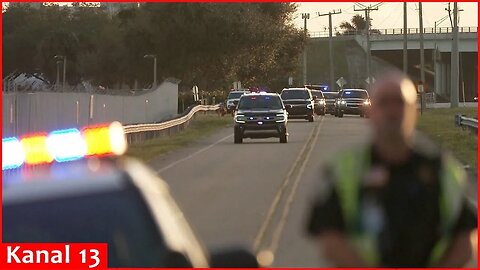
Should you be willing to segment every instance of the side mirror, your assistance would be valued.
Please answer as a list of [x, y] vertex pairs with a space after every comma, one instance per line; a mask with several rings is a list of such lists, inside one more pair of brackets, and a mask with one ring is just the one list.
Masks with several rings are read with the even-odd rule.
[[292, 105], [288, 104], [286, 104], [285, 107], [287, 109], [291, 109], [292, 107]]
[[232, 249], [225, 251], [213, 252], [210, 257], [210, 267], [215, 268], [256, 268], [260, 267], [259, 263], [256, 258], [254, 254], [246, 250], [242, 249]]
[[313, 100], [317, 100], [318, 97], [317, 96], [313, 96]]

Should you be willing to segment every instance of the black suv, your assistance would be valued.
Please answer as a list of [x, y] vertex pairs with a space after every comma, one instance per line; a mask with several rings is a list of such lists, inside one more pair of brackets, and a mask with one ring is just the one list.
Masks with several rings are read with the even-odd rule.
[[325, 98], [326, 108], [326, 113], [328, 113], [334, 115], [336, 110], [335, 105], [335, 103], [339, 95], [339, 92], [323, 92]]
[[306, 88], [287, 88], [282, 90], [281, 95], [283, 101], [288, 112], [288, 117], [291, 119], [297, 118], [298, 119], [305, 119], [310, 121], [308, 122], [314, 122], [314, 101], [310, 90]]
[[343, 89], [337, 101], [337, 105], [336, 116], [341, 117], [345, 114], [350, 114], [359, 115], [362, 117], [368, 117], [369, 115], [371, 105], [369, 95], [367, 91], [363, 89]]
[[287, 130], [287, 121], [288, 115], [285, 109], [285, 107], [279, 95], [275, 93], [252, 93], [243, 95], [240, 99], [234, 119], [235, 123], [234, 128], [234, 143], [242, 143], [244, 138], [261, 138], [278, 137], [281, 143], [287, 143], [287, 139], [288, 135]]
[[322, 91], [318, 90], [311, 90], [314, 100], [314, 110], [317, 115], [325, 115], [326, 113], [326, 103], [324, 95]]

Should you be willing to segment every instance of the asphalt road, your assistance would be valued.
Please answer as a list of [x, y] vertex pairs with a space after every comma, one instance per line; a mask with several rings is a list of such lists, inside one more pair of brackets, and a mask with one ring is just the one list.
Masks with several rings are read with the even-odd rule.
[[235, 246], [244, 246], [257, 252], [266, 249], [272, 251], [275, 258], [273, 267], [325, 267], [330, 265], [322, 258], [317, 242], [306, 235], [305, 230], [311, 198], [323, 189], [322, 180], [319, 175], [322, 164], [332, 156], [354, 144], [362, 142], [368, 138], [368, 120], [355, 116], [348, 116], [337, 118], [329, 116], [319, 117], [312, 123], [301, 120], [289, 121], [289, 142], [281, 145], [276, 138], [255, 140], [245, 139], [243, 144], [238, 145], [233, 143], [233, 128], [226, 128], [199, 142], [153, 161], [151, 165], [155, 168], [161, 177], [169, 183], [172, 193], [201, 241], [209, 248], [221, 248]]
[[315, 242], [305, 235], [305, 223], [308, 211], [309, 201], [313, 194], [322, 188], [319, 171], [323, 162], [340, 150], [367, 138], [368, 122], [357, 116], [346, 116], [342, 119], [331, 116], [319, 117], [312, 123], [301, 120], [293, 120], [289, 122], [289, 142], [281, 145], [276, 138], [255, 140], [245, 139], [242, 145], [233, 144], [232, 128], [224, 129], [200, 142], [154, 161], [152, 164], [162, 178], [168, 182], [175, 198], [200, 239], [208, 248], [219, 248], [235, 245], [240, 245], [258, 251], [266, 249], [274, 251], [275, 260], [273, 267], [305, 267], [326, 266], [326, 262], [322, 260]]

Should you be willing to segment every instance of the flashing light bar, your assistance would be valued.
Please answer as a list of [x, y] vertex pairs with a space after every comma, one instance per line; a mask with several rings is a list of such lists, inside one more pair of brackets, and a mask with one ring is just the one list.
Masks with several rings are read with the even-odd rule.
[[23, 137], [20, 141], [14, 137], [2, 139], [2, 170], [5, 170], [18, 168], [25, 164], [32, 165], [48, 164], [54, 161], [61, 163], [64, 162], [78, 160], [90, 156], [120, 155], [124, 154], [127, 148], [127, 144], [123, 127], [119, 122], [114, 122], [108, 125], [94, 126], [87, 127], [80, 132], [78, 129], [73, 128], [53, 131], [49, 134], [36, 134]]
[[86, 155], [87, 149], [86, 143], [83, 139], [79, 130], [75, 129], [68, 129], [62, 130], [55, 131], [49, 134], [46, 142], [47, 148], [52, 155], [56, 162], [61, 162], [77, 160], [82, 158]]
[[23, 165], [25, 161], [25, 156], [22, 147], [21, 143], [16, 138], [10, 137], [12, 138], [6, 138], [2, 139], [2, 170], [11, 169], [17, 168]]
[[41, 134], [37, 134], [39, 135], [35, 135], [22, 138], [21, 141], [22, 148], [25, 155], [25, 163], [29, 165], [35, 165], [47, 163], [50, 163], [54, 160], [51, 154], [48, 150], [46, 142], [47, 140], [47, 135]]

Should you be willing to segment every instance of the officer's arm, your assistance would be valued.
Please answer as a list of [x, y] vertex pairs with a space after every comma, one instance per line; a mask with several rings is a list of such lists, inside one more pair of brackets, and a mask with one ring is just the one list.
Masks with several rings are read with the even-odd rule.
[[337, 267], [346, 267], [350, 268], [367, 267], [367, 265], [361, 258], [358, 253], [350, 244], [345, 234], [339, 231], [333, 230], [327, 230], [322, 232], [319, 236], [320, 244], [324, 251], [324, 254], [327, 258], [330, 261]]
[[456, 234], [448, 250], [443, 258], [440, 263], [439, 267], [457, 268], [464, 267], [468, 263], [472, 256], [472, 247], [470, 237], [470, 231], [464, 231]]

